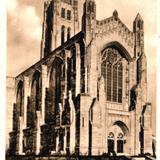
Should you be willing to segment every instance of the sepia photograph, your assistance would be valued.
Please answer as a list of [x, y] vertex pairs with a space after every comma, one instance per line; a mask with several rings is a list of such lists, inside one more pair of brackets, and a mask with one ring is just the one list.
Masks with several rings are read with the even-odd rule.
[[157, 154], [156, 116], [157, 60], [157, 0], [136, 0], [132, 1], [126, 0], [17, 0], [7, 0], [7, 34], [6, 95], [5, 152], [6, 160], [156, 160]]

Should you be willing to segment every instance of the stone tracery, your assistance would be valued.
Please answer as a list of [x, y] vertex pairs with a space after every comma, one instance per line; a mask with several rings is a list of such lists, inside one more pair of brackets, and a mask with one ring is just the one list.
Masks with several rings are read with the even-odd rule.
[[123, 77], [123, 68], [122, 57], [120, 55], [119, 51], [113, 48], [108, 48], [102, 52], [103, 57], [102, 55], [101, 73], [105, 80], [105, 89], [106, 93], [107, 101], [111, 101], [115, 102], [122, 103], [122, 97]]

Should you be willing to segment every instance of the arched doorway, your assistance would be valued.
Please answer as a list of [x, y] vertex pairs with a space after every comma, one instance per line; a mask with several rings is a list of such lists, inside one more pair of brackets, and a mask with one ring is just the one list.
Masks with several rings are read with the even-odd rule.
[[107, 139], [107, 145], [108, 153], [115, 154], [124, 154], [126, 150], [127, 145], [128, 129], [124, 123], [119, 121], [117, 122], [115, 122], [109, 129]]

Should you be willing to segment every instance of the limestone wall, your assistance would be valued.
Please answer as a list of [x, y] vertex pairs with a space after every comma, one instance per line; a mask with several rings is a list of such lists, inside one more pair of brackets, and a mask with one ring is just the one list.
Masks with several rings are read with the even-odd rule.
[[122, 44], [122, 45], [129, 53], [132, 58], [134, 55], [134, 36], [133, 32], [132, 32], [123, 24], [119, 18], [115, 19], [114, 17], [110, 17], [110, 18], [101, 21], [97, 21], [96, 35], [98, 44], [97, 43], [98, 50], [102, 50], [105, 46], [107, 43], [116, 41]]
[[15, 101], [15, 79], [12, 77], [7, 77], [6, 82], [6, 149], [8, 149], [9, 145], [9, 132], [13, 131], [12, 130], [13, 118], [12, 120], [13, 116], [13, 104]]

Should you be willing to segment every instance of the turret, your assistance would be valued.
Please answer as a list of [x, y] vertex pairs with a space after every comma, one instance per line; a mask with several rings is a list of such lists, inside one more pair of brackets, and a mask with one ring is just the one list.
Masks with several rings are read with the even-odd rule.
[[[82, 32], [84, 33], [85, 51], [85, 71], [87, 91], [91, 96], [93, 98], [95, 98], [97, 94], [97, 86], [96, 88], [97, 82], [97, 74], [96, 70], [97, 66], [97, 54], [95, 46], [96, 46], [96, 39], [95, 35], [96, 27], [96, 4], [94, 0], [86, 0], [84, 4], [83, 12], [82, 25]], [[94, 90], [93, 88], [94, 85]]]
[[138, 85], [141, 81], [142, 77], [142, 65], [143, 65], [145, 60], [144, 57], [145, 57], [144, 52], [144, 29], [143, 22], [142, 18], [139, 13], [138, 13], [133, 23], [133, 27], [134, 39], [134, 55], [136, 62], [136, 66], [137, 73], [136, 75], [137, 83]]
[[136, 59], [138, 59], [140, 55], [144, 52], [144, 34], [143, 21], [139, 13], [138, 13], [133, 23], [133, 27], [134, 37], [135, 47], [134, 45], [135, 49], [135, 55]]
[[116, 10], [114, 10], [113, 15], [113, 17], [117, 19], [118, 17], [118, 11]]
[[83, 12], [82, 25], [82, 31], [85, 33], [86, 43], [88, 42], [89, 43], [92, 39], [94, 37], [96, 24], [96, 5], [95, 0], [86, 0], [84, 4]]

